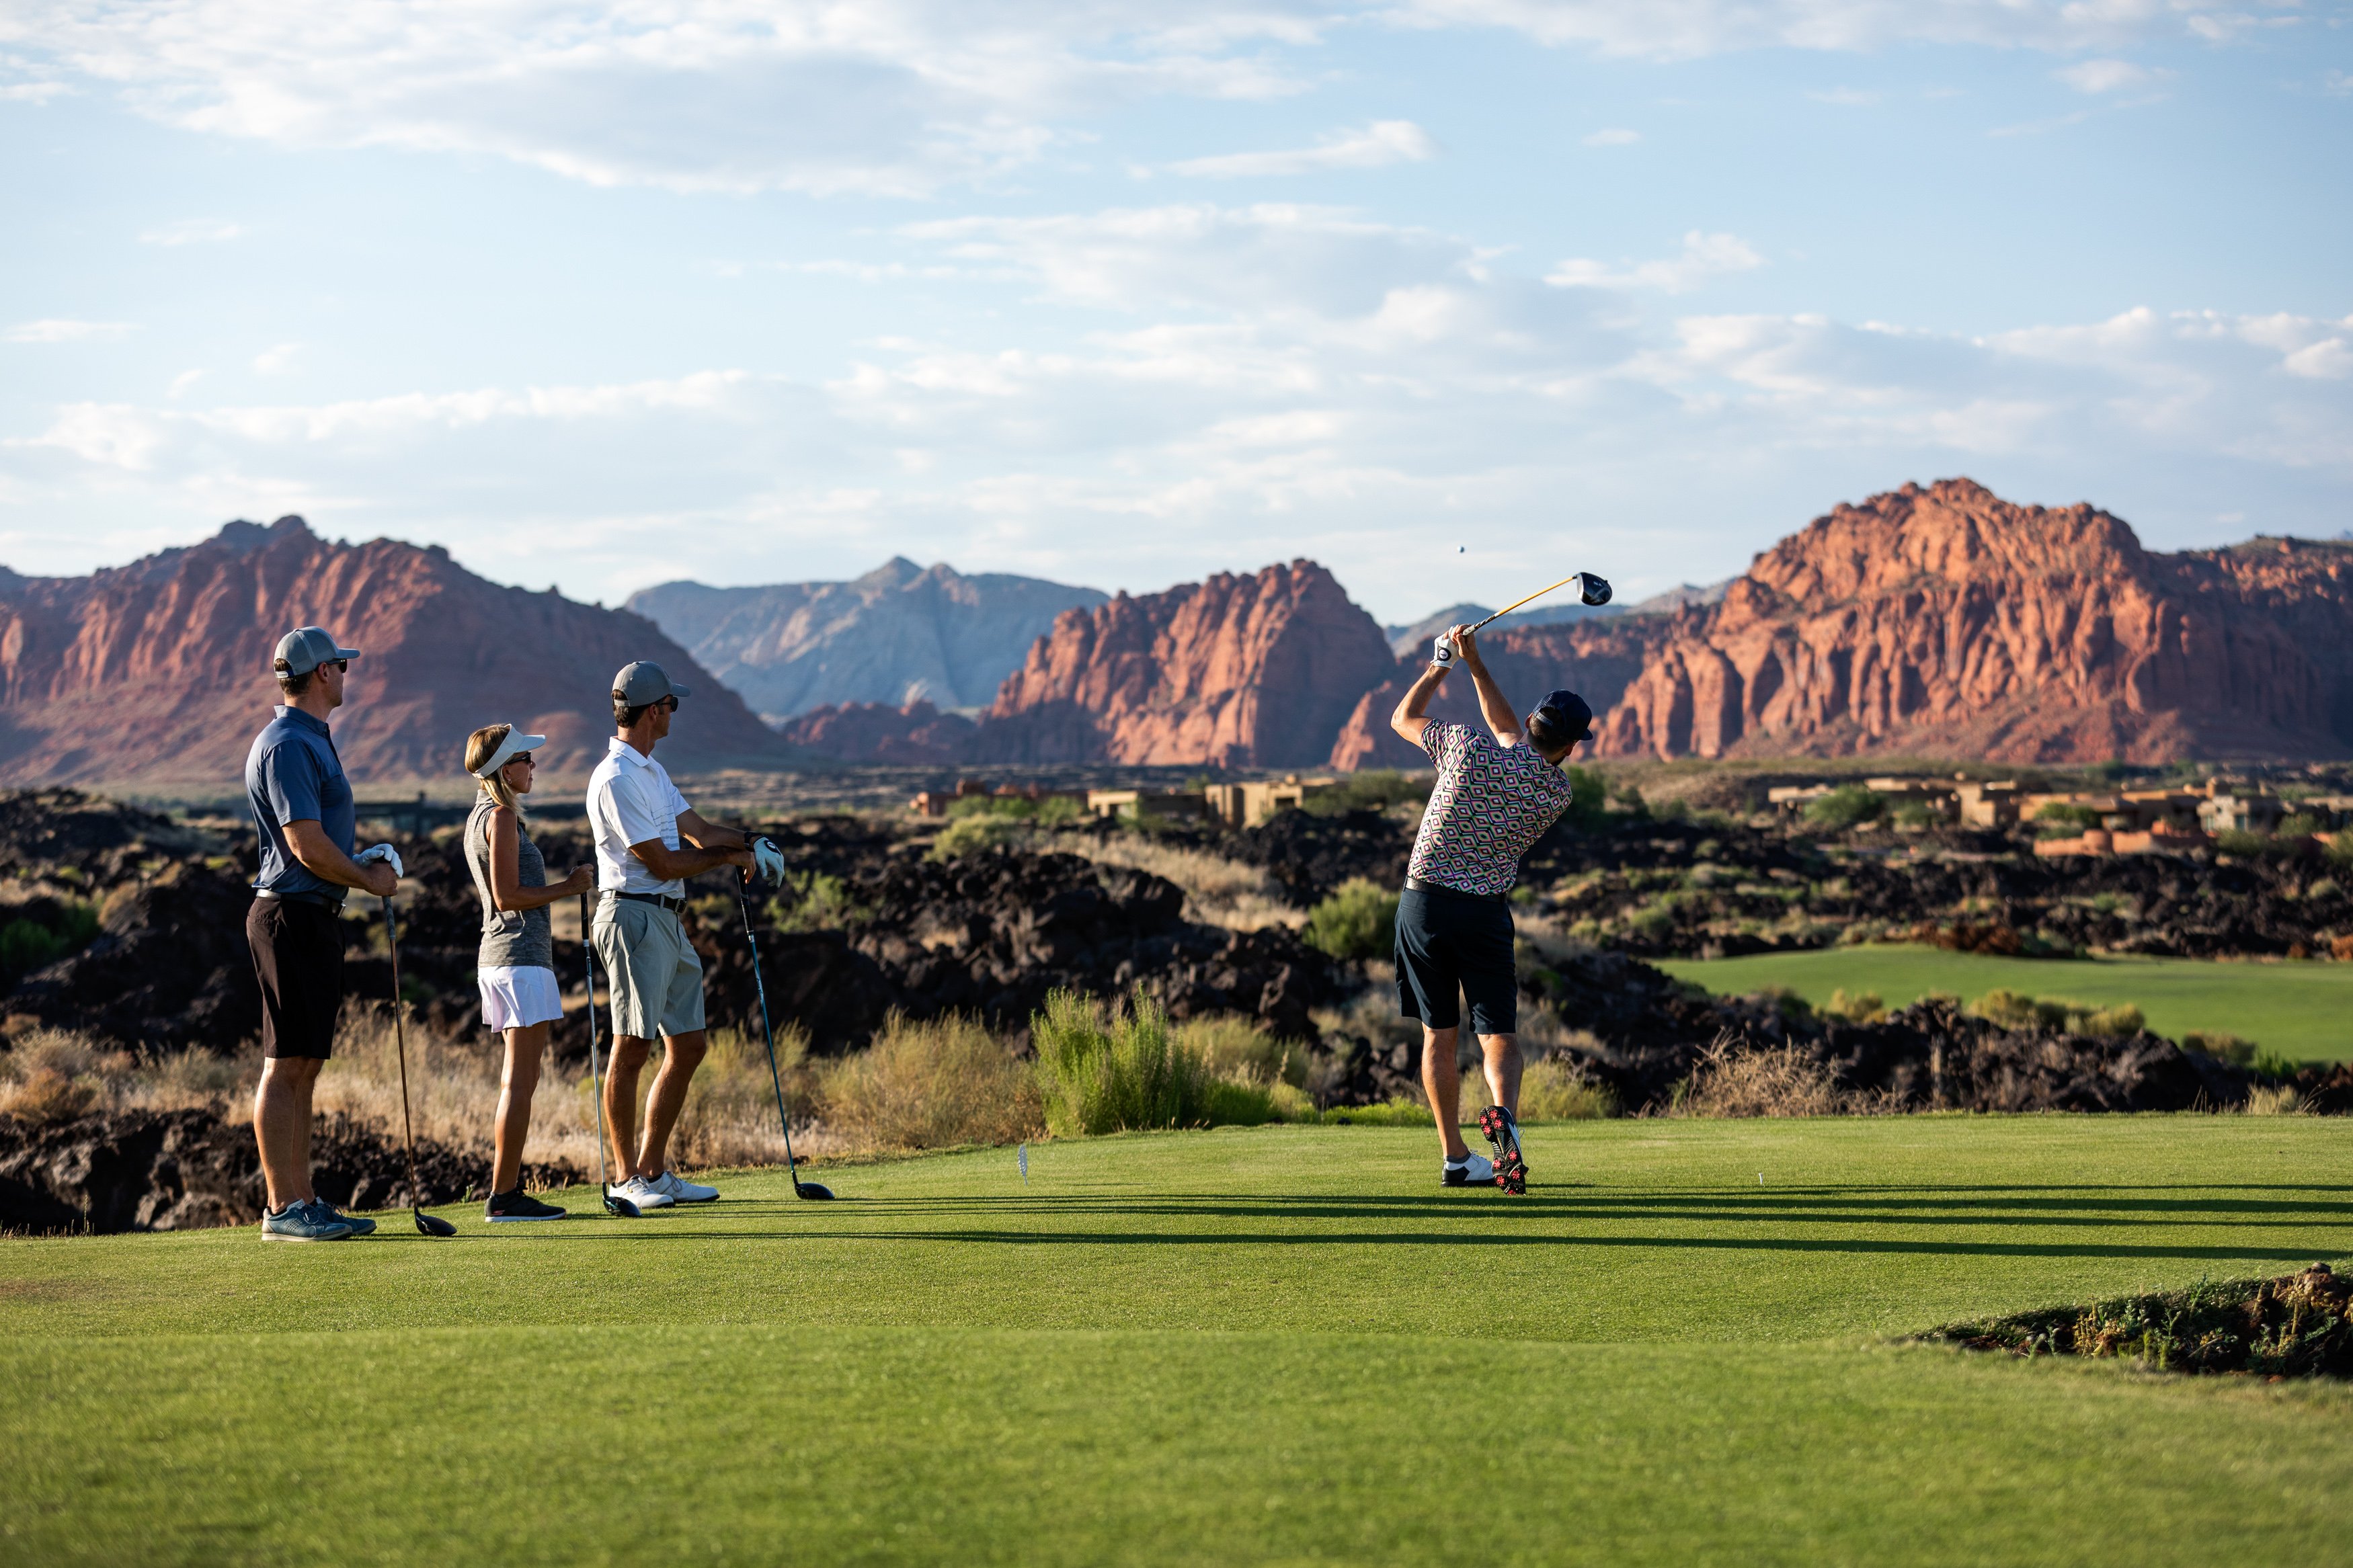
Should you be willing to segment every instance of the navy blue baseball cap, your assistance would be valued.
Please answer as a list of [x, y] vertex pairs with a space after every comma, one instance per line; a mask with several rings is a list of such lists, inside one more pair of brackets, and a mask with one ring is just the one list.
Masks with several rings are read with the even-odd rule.
[[1589, 737], [1593, 715], [1588, 704], [1574, 691], [1560, 689], [1546, 694], [1528, 718], [1528, 729], [1539, 743], [1547, 747], [1574, 744]]

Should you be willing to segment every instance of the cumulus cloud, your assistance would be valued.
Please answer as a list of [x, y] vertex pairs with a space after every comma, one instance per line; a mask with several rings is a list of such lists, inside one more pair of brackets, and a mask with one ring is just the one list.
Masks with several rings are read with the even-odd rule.
[[1206, 156], [1170, 163], [1167, 172], [1188, 177], [1215, 178], [1284, 176], [1343, 169], [1374, 168], [1401, 162], [1424, 162], [1437, 155], [1436, 144], [1422, 129], [1410, 121], [1379, 121], [1359, 130], [1342, 132], [1324, 137], [1311, 148]]
[[1694, 230], [1684, 235], [1681, 253], [1673, 258], [1611, 267], [1597, 260], [1576, 258], [1562, 261], [1545, 279], [1556, 287], [1651, 289], [1672, 293], [1688, 292], [1715, 277], [1761, 268], [1766, 262], [1746, 242], [1730, 234], [1707, 234]]
[[2116, 59], [2091, 59], [2062, 69], [2054, 73], [2058, 79], [2085, 95], [2097, 95], [2151, 85], [2171, 74]]
[[1609, 128], [1597, 131], [1582, 138], [1582, 144], [1590, 147], [1602, 147], [1636, 144], [1641, 140], [1640, 132], [1630, 129]]
[[136, 328], [132, 323], [60, 319], [44, 319], [22, 322], [7, 330], [5, 341], [21, 343], [40, 343], [90, 341], [115, 341], [125, 337]]

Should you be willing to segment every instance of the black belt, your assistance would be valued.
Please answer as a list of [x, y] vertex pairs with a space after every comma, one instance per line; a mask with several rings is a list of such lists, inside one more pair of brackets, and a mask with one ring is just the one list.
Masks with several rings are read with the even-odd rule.
[[1404, 890], [1439, 893], [1457, 897], [1497, 902], [1507, 902], [1505, 895], [1475, 893], [1434, 883], [1409, 875], [1404, 881]]
[[655, 905], [673, 912], [682, 911], [686, 906], [686, 900], [680, 897], [620, 890], [606, 890], [601, 896], [607, 899], [614, 899]]
[[314, 890], [284, 891], [258, 889], [254, 892], [257, 900], [301, 904], [339, 912], [343, 907], [345, 898]]

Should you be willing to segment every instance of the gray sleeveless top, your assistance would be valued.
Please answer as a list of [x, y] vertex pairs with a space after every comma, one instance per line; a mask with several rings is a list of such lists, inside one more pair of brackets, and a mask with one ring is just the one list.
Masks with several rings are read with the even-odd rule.
[[[491, 816], [497, 804], [486, 795], [480, 795], [466, 826], [463, 847], [483, 912], [478, 968], [501, 966], [554, 968], [550, 911], [546, 906], [526, 911], [497, 910], [491, 894], [489, 834]], [[518, 827], [518, 883], [524, 888], [546, 886], [543, 859], [527, 833]]]

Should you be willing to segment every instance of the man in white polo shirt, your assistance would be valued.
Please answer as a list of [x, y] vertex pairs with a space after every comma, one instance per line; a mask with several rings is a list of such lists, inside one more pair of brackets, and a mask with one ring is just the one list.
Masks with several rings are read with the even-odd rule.
[[[680, 923], [686, 879], [726, 866], [778, 876], [783, 858], [771, 842], [705, 822], [689, 805], [651, 752], [667, 734], [686, 689], [673, 685], [658, 664], [637, 660], [616, 674], [611, 693], [617, 732], [590, 780], [586, 802], [597, 862], [599, 899], [590, 936], [609, 984], [614, 1041], [610, 1073], [605, 1083], [605, 1118], [621, 1181], [610, 1190], [643, 1209], [716, 1200], [717, 1189], [683, 1181], [667, 1168], [666, 1146], [706, 1047], [702, 966]], [[639, 1072], [658, 1033], [666, 1051], [648, 1100], [642, 1140], [636, 1126]]]

